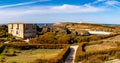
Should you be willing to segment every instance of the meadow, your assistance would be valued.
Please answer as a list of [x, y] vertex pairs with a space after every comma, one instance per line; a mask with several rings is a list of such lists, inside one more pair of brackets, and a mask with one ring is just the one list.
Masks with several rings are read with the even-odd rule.
[[[9, 63], [14, 61], [18, 63], [30, 63], [30, 62], [40, 58], [42, 59], [46, 59], [55, 58], [53, 57], [57, 56], [58, 52], [59, 53], [64, 49], [31, 49], [29, 50], [19, 50], [19, 53], [14, 53], [17, 55], [13, 56], [6, 56], [5, 61], [5, 63]], [[16, 50], [16, 52], [17, 52], [17, 51]], [[9, 54], [9, 53], [8, 52], [8, 54]]]
[[[0, 48], [0, 50], [2, 50], [1, 54], [0, 55], [0, 62], [3, 63], [48, 63], [46, 62], [52, 63], [62, 62], [65, 61], [61, 59], [67, 58], [66, 57], [69, 52], [69, 45], [29, 45], [25, 44], [27, 45], [23, 44], [25, 45], [21, 44], [22, 45], [18, 44], [20, 45], [13, 44], [15, 45], [11, 44], [12, 45], [8, 44], [10, 45], [7, 44]], [[52, 58], [52, 62], [51, 61]]]
[[115, 63], [116, 62], [117, 63], [119, 61], [120, 57], [120, 47], [119, 49], [120, 45], [119, 47], [120, 43], [120, 40], [119, 42], [120, 35], [116, 35], [118, 36], [110, 37], [105, 39], [94, 41], [87, 42], [83, 42], [79, 43], [79, 46], [76, 53], [76, 57], [75, 62], [90, 63], [111, 63], [111, 62]]

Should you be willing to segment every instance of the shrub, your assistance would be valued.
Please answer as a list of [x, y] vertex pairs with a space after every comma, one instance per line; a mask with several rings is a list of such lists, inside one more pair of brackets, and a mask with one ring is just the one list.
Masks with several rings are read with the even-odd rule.
[[44, 49], [61, 49], [65, 47], [67, 47], [65, 46], [69, 44], [34, 44], [28, 45], [30, 44], [23, 44], [25, 43], [21, 44], [17, 43], [19, 44], [14, 43], [16, 44], [12, 43], [10, 44], [9, 42], [9, 44], [5, 44], [5, 46], [10, 47], [17, 48], [22, 50], [26, 50], [34, 48], [35, 49], [39, 49], [37, 48]]
[[58, 44], [68, 44], [70, 42], [70, 38], [69, 35], [64, 35], [60, 37], [59, 37], [57, 41]]
[[96, 57], [91, 57], [87, 60], [83, 61], [83, 63], [105, 63], [103, 61]]
[[2, 52], [1, 55], [6, 55], [7, 51], [8, 51], [8, 47], [6, 46]]
[[30, 43], [34, 43], [45, 44], [56, 44], [56, 42], [55, 33], [49, 32], [47, 33], [46, 33], [43, 35], [41, 35], [35, 38], [31, 39], [30, 38]]
[[4, 62], [5, 58], [5, 56], [3, 55], [0, 56], [0, 61], [1, 63]]
[[115, 58], [120, 59], [120, 52], [116, 52], [115, 57]]
[[11, 61], [9, 62], [11, 63], [17, 63], [17, 62], [13, 60]]
[[102, 35], [100, 36], [96, 35], [90, 36], [80, 37], [78, 40], [79, 43], [83, 42], [87, 42], [94, 41], [107, 38], [115, 36], [120, 35], [120, 34], [110, 34], [108, 35]]
[[9, 56], [15, 56], [16, 54], [15, 53], [15, 49], [11, 47], [11, 49], [10, 47], [6, 55]]
[[103, 61], [104, 61], [108, 60], [109, 56], [110, 55], [107, 54], [103, 55], [97, 55], [97, 58]]
[[5, 45], [0, 45], [0, 53], [2, 53], [5, 47]]

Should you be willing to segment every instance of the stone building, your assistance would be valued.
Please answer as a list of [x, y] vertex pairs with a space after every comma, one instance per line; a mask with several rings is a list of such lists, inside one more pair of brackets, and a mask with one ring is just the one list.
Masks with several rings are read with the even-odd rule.
[[8, 26], [8, 33], [12, 34], [14, 36], [20, 37], [24, 39], [31, 38], [35, 37], [37, 32], [36, 25], [37, 24], [29, 23], [9, 23]]

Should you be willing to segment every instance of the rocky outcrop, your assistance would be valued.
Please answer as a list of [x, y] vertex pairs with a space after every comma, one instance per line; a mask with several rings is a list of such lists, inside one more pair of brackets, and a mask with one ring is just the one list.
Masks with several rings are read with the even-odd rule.
[[45, 32], [50, 32], [50, 27], [45, 24], [43, 27], [42, 25], [39, 29], [41, 30], [38, 32], [47, 33]]
[[86, 36], [91, 34], [87, 31], [81, 30], [77, 30], [75, 31], [71, 31], [72, 34], [79, 35], [81, 35], [84, 36], [82, 35]]
[[52, 32], [61, 33], [66, 34], [70, 34], [70, 32], [67, 28], [58, 26], [52, 26], [51, 29]]
[[44, 26], [40, 27], [41, 31], [39, 31], [43, 33], [50, 32], [61, 33], [66, 34], [70, 34], [70, 32], [67, 28], [59, 26]]
[[52, 26], [43, 25], [45, 26], [40, 27], [41, 31], [40, 32], [44, 33], [48, 32], [52, 32], [65, 34], [69, 34], [82, 35], [90, 35], [88, 31], [80, 30], [77, 29], [73, 30], [70, 29], [65, 26], [70, 25], [74, 25], [74, 23], [59, 23], [61, 24], [57, 24]]

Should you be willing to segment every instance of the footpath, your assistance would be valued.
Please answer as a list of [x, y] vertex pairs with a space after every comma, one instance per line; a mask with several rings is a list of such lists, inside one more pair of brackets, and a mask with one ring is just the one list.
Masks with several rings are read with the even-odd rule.
[[74, 45], [76, 46], [70, 46], [71, 51], [68, 56], [66, 60], [65, 59], [65, 63], [74, 63], [76, 51], [78, 47], [78, 45]]

